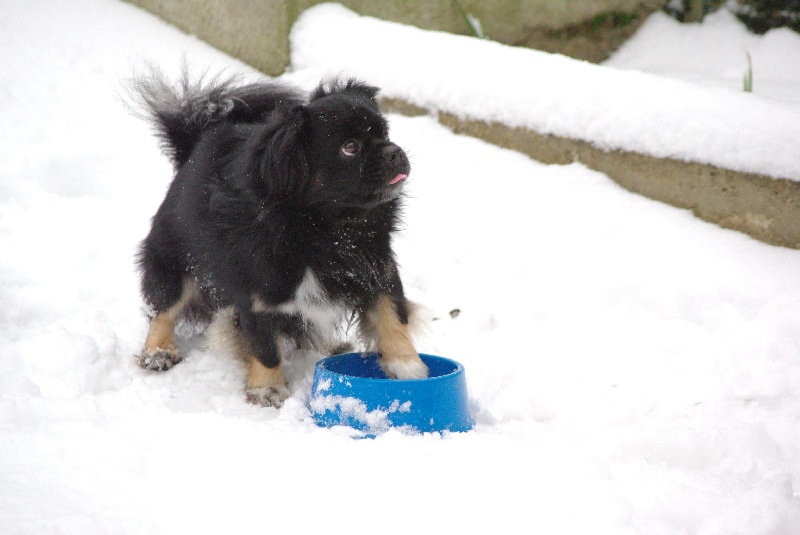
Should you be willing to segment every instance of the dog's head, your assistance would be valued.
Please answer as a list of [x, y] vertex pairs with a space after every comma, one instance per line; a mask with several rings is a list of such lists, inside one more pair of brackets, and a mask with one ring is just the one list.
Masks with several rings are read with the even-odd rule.
[[387, 121], [380, 112], [375, 98], [379, 89], [351, 80], [326, 87], [321, 85], [312, 95], [306, 111], [309, 122], [307, 145], [311, 182], [311, 194], [314, 201], [335, 202], [343, 206], [371, 206], [394, 199], [399, 195], [404, 180], [410, 174], [410, 164], [404, 151], [397, 145], [390, 141]]
[[279, 169], [278, 174], [293, 174], [289, 181], [303, 181], [290, 189], [302, 189], [307, 203], [314, 205], [325, 204], [333, 208], [370, 207], [393, 200], [400, 195], [404, 181], [410, 173], [410, 164], [405, 152], [389, 139], [387, 121], [380, 111], [375, 99], [378, 89], [354, 80], [333, 83], [328, 86], [322, 85], [311, 94], [307, 105], [294, 109], [281, 131], [276, 132], [270, 158], [273, 162], [272, 170]]

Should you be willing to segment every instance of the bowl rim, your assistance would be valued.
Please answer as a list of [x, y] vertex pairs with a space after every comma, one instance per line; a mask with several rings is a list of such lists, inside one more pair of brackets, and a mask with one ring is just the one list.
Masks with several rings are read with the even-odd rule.
[[433, 377], [404, 379], [399, 379], [366, 377], [337, 372], [325, 366], [325, 363], [333, 359], [345, 357], [366, 359], [373, 357], [378, 358], [378, 353], [371, 351], [365, 351], [363, 352], [350, 352], [327, 356], [317, 362], [314, 368], [323, 370], [329, 374], [365, 382], [387, 382], [391, 384], [418, 383], [428, 383], [436, 381], [450, 380], [464, 373], [464, 366], [459, 362], [449, 358], [425, 353], [419, 353], [420, 358], [424, 361], [425, 359], [443, 361], [452, 365], [456, 368], [452, 372]]

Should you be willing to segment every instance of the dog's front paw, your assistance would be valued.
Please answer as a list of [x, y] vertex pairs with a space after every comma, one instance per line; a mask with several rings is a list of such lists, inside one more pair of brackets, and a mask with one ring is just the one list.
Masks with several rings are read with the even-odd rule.
[[394, 379], [419, 379], [428, 377], [429, 370], [416, 352], [412, 354], [394, 355], [383, 355], [380, 360], [382, 368], [387, 377]]
[[137, 357], [137, 361], [140, 366], [145, 369], [155, 371], [165, 371], [171, 369], [173, 366], [182, 361], [182, 356], [176, 351], [158, 348], [155, 350], [145, 350]]
[[267, 386], [263, 387], [246, 389], [247, 402], [264, 407], [271, 407], [280, 408], [284, 402], [291, 394], [290, 390], [285, 386]]

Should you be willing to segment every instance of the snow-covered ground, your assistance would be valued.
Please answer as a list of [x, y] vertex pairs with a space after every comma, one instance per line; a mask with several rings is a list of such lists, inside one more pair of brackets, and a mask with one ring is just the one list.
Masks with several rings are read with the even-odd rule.
[[[257, 408], [244, 403], [242, 366], [204, 347], [202, 335], [182, 338], [188, 359], [166, 374], [145, 373], [132, 362], [147, 333], [132, 258], [172, 174], [145, 125], [127, 115], [117, 96], [120, 81], [145, 59], [175, 68], [183, 54], [201, 68], [245, 67], [139, 10], [115, 0], [40, 1], [0, 3], [0, 72], [4, 111], [0, 119], [0, 532], [12, 534], [71, 533], [113, 534], [325, 530], [373, 533], [487, 531], [494, 533], [793, 534], [800, 532], [800, 265], [799, 251], [770, 246], [699, 221], [685, 212], [625, 192], [606, 177], [580, 165], [546, 166], [515, 153], [449, 132], [429, 117], [391, 117], [392, 135], [412, 156], [406, 229], [397, 246], [409, 295], [432, 310], [431, 336], [419, 348], [464, 363], [477, 427], [467, 434], [409, 436], [393, 430], [374, 440], [352, 440], [344, 430], [316, 428], [306, 406], [316, 354], [294, 353], [287, 371], [293, 395], [281, 410]], [[720, 51], [727, 36], [741, 36], [736, 22], [719, 18], [686, 32], [701, 40], [713, 30]], [[779, 58], [797, 72], [800, 48], [792, 34]], [[644, 69], [657, 63], [632, 45], [623, 50]], [[640, 41], [657, 40], [665, 21], [645, 25]], [[699, 46], [691, 64], [706, 58], [709, 74], [718, 58]], [[762, 46], [773, 36], [747, 37]], [[668, 71], [674, 77], [693, 77], [681, 69]]]

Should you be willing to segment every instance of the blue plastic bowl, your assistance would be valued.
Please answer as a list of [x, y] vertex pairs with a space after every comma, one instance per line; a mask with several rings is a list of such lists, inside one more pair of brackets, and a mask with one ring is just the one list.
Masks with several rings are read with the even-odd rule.
[[378, 356], [373, 353], [348, 353], [325, 358], [316, 364], [309, 406], [317, 424], [323, 427], [343, 425], [362, 431], [365, 436], [376, 436], [392, 428], [415, 432], [468, 432], [474, 424], [469, 412], [467, 391], [463, 365], [443, 357], [420, 354], [421, 359], [429, 367], [429, 377], [424, 379], [397, 380], [387, 378], [378, 364]]

